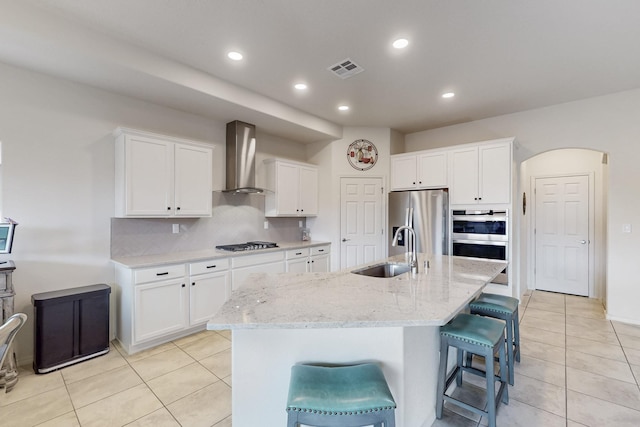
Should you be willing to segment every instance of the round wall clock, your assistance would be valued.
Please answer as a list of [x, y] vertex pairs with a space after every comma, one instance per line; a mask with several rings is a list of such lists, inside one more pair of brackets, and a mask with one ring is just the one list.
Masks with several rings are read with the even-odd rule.
[[378, 153], [377, 149], [373, 143], [365, 139], [358, 139], [349, 145], [347, 152], [347, 158], [350, 165], [357, 170], [364, 171], [372, 168], [377, 163], [378, 157]]

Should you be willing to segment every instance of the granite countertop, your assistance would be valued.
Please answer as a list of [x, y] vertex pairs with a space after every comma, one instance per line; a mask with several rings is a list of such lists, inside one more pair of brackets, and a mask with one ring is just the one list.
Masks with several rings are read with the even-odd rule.
[[203, 260], [245, 256], [249, 255], [279, 251], [285, 251], [291, 249], [296, 249], [326, 245], [331, 242], [317, 241], [297, 241], [295, 242], [278, 242], [278, 248], [261, 249], [235, 252], [212, 249], [194, 251], [174, 252], [162, 254], [122, 257], [112, 257], [111, 260], [116, 263], [129, 268], [140, 268], [198, 261]]
[[[331, 273], [309, 273], [253, 274], [243, 286], [233, 292], [230, 298], [213, 318], [207, 323], [207, 329], [310, 328], [423, 326], [436, 326], [445, 324], [481, 292], [485, 285], [507, 266], [507, 262], [450, 256], [430, 257], [420, 254], [418, 258], [421, 268], [427, 258], [431, 265], [426, 274], [423, 270], [414, 277], [409, 272], [392, 278], [375, 278], [350, 273], [353, 268]], [[405, 262], [404, 254], [386, 259], [390, 261]]]

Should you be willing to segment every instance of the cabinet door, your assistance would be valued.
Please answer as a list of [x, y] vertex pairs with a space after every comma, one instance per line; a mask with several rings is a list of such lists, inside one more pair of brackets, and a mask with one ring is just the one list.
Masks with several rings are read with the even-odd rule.
[[183, 330], [187, 325], [187, 313], [188, 305], [187, 296], [188, 292], [183, 278], [182, 280], [171, 280], [140, 285], [136, 285], [134, 289], [134, 342], [137, 343]]
[[450, 204], [478, 204], [478, 147], [468, 147], [468, 148], [453, 150], [449, 153], [450, 165]]
[[180, 144], [176, 144], [174, 153], [175, 175], [175, 208], [174, 212], [176, 216], [206, 217], [211, 216], [212, 208], [212, 150], [207, 148]]
[[284, 163], [277, 163], [277, 173], [276, 192], [275, 196], [277, 199], [277, 215], [298, 215], [299, 213], [298, 201], [299, 183], [299, 167], [297, 166]]
[[421, 188], [440, 188], [447, 187], [448, 181], [448, 173], [447, 152], [420, 154], [417, 159], [418, 171], [417, 175], [418, 179], [417, 185]]
[[314, 168], [300, 167], [299, 172], [299, 203], [300, 215], [309, 216], [315, 216], [318, 212], [318, 171]]
[[126, 138], [125, 147], [125, 187], [126, 201], [125, 214], [129, 216], [166, 216], [173, 211], [173, 144], [165, 141], [142, 137], [130, 137]]
[[411, 156], [392, 157], [391, 162], [391, 190], [415, 189], [417, 185], [416, 176], [417, 178], [417, 172], [416, 155], [409, 155]]
[[230, 289], [230, 275], [228, 271], [223, 272], [193, 277], [191, 278], [190, 289], [190, 325], [195, 325], [204, 323], [216, 314], [228, 298]]
[[480, 186], [479, 191], [480, 203], [505, 204], [510, 202], [511, 186], [511, 148], [510, 144], [497, 144], [479, 147], [479, 180]]
[[309, 257], [302, 258], [294, 259], [286, 261], [287, 267], [287, 272], [298, 273], [304, 273], [308, 272], [309, 262]]
[[328, 254], [321, 255], [313, 256], [310, 258], [311, 262], [311, 266], [310, 271], [313, 272], [330, 272], [330, 258]]
[[234, 268], [232, 271], [232, 288], [235, 290], [242, 286], [252, 273], [280, 273], [285, 272], [286, 267], [285, 264], [285, 260], [276, 262], [257, 265], [240, 268]]

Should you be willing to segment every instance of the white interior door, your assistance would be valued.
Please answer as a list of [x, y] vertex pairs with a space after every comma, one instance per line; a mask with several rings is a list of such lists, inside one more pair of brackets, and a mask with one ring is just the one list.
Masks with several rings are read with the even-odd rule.
[[587, 175], [566, 177], [536, 178], [535, 184], [535, 289], [587, 296], [589, 295], [589, 180]]
[[384, 255], [383, 214], [383, 191], [382, 178], [341, 178], [341, 268], [347, 268], [361, 264], [375, 261], [381, 259]]

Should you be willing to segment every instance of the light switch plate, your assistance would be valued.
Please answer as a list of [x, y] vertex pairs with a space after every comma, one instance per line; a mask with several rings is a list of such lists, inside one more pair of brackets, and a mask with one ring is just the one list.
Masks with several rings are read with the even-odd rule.
[[265, 230], [269, 229], [269, 223], [266, 219], [264, 222], [264, 228]]
[[172, 224], [172, 233], [174, 234], [178, 234], [180, 231], [180, 225], [178, 224]]

